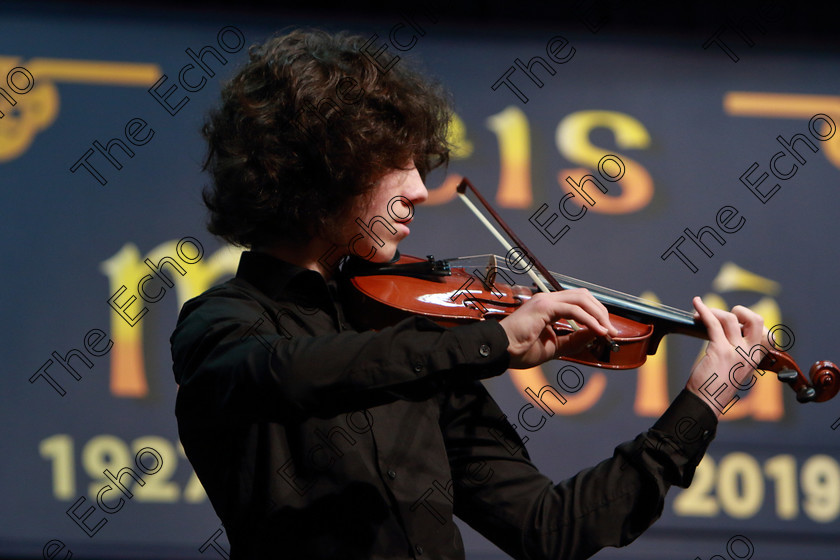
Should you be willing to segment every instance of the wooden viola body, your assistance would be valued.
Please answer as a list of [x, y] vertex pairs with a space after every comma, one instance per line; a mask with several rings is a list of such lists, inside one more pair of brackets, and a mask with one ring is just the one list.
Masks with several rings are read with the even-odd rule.
[[[449, 262], [401, 255], [398, 260], [381, 266], [356, 259], [344, 271], [345, 308], [356, 327], [364, 329], [380, 329], [412, 316], [424, 316], [444, 326], [450, 327], [482, 320], [500, 320], [512, 313], [535, 294], [534, 288], [500, 282], [490, 267], [485, 273], [469, 272], [464, 267], [450, 266]], [[672, 332], [708, 339], [705, 327], [690, 314], [634, 298], [622, 305], [614, 292], [582, 283], [583, 287], [592, 288], [593, 295], [604, 303], [610, 312], [610, 321], [619, 333], [608, 340], [599, 336], [578, 353], [560, 359], [606, 369], [634, 369], [644, 364], [648, 355], [654, 354], [662, 337]], [[811, 366], [809, 381], [788, 354], [770, 347], [759, 363], [758, 369], [777, 372], [779, 380], [790, 385], [800, 402], [830, 400], [840, 389], [840, 370], [832, 362], [820, 361]], [[565, 319], [554, 323], [554, 330], [562, 336], [576, 331]], [[719, 372], [725, 377], [729, 372]]]

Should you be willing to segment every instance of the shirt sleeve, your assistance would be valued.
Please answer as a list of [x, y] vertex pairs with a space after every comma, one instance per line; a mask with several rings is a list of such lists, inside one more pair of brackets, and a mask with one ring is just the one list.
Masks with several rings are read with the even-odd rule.
[[227, 290], [193, 299], [185, 304], [171, 338], [173, 370], [180, 389], [175, 413], [243, 414], [249, 417], [276, 417], [281, 414], [332, 416], [338, 413], [407, 398], [414, 398], [425, 389], [431, 394], [438, 390], [443, 378], [476, 379], [499, 375], [505, 371], [509, 362], [506, 333], [495, 320], [445, 329], [426, 318], [414, 317], [379, 331], [356, 332], [351, 330], [319, 334], [312, 329], [312, 317], [293, 317], [267, 311], [262, 303], [248, 296]]
[[672, 484], [687, 487], [715, 431], [717, 420], [711, 410], [699, 398], [687, 391], [681, 392], [669, 408], [649, 431], [616, 447], [613, 457], [556, 484], [537, 470], [518, 436], [497, 405], [480, 383], [476, 382], [451, 393], [441, 418], [454, 485], [455, 514], [515, 559], [586, 559], [605, 546], [623, 546], [633, 541], [661, 515], [667, 490]]

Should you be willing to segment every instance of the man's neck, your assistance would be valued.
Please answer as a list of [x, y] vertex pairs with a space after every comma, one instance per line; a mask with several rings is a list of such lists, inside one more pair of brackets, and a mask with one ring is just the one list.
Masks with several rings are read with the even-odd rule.
[[332, 279], [335, 271], [332, 267], [325, 266], [330, 263], [335, 263], [342, 256], [337, 254], [329, 254], [329, 263], [324, 263], [320, 259], [329, 253], [330, 249], [335, 249], [334, 244], [316, 237], [304, 245], [290, 245], [278, 244], [271, 246], [264, 246], [254, 247], [252, 251], [265, 253], [295, 265], [319, 272], [327, 280]]

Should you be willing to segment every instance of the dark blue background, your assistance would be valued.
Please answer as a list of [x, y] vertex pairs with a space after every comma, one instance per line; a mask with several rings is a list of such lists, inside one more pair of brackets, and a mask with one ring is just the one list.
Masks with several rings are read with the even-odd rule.
[[[611, 34], [608, 26], [595, 35], [582, 24], [507, 29], [491, 26], [463, 29], [445, 21], [431, 26], [410, 54], [451, 90], [475, 151], [469, 158], [451, 162], [449, 172], [465, 175], [491, 195], [499, 182], [498, 144], [484, 120], [512, 105], [524, 111], [531, 125], [533, 204], [529, 209], [502, 209], [502, 215], [550, 269], [635, 294], [651, 289], [667, 304], [688, 309], [692, 295], [712, 292], [711, 281], [727, 260], [782, 284], [776, 300], [797, 338], [793, 353], [804, 369], [817, 359], [837, 359], [833, 318], [838, 315], [836, 230], [838, 169], [820, 151], [764, 206], [737, 179], [756, 160], [763, 171], [778, 148], [775, 137], [807, 132], [807, 119], [730, 117], [723, 110], [724, 94], [735, 91], [836, 95], [840, 57], [757, 40], [736, 65], [719, 50], [700, 47], [712, 30], [676, 37]], [[111, 333], [110, 290], [100, 265], [130, 241], [144, 254], [161, 243], [190, 236], [200, 239], [207, 258], [221, 246], [204, 229], [205, 214], [198, 194], [208, 178], [199, 171], [205, 148], [198, 132], [206, 110], [217, 101], [220, 82], [247, 58], [243, 50], [175, 116], [168, 115], [143, 88], [56, 81], [60, 102], [58, 117], [21, 156], [0, 164], [3, 243], [2, 311], [5, 318], [0, 423], [4, 427], [0, 491], [6, 502], [0, 533], [0, 553], [40, 557], [40, 548], [50, 539], [62, 539], [78, 557], [217, 557], [197, 549], [220, 526], [209, 504], [153, 504], [130, 501], [92, 540], [63, 513], [72, 502], [52, 497], [51, 462], [39, 456], [39, 441], [62, 432], [74, 438], [77, 495], [87, 495], [89, 479], [80, 462], [80, 450], [91, 437], [111, 433], [125, 442], [149, 434], [177, 441], [168, 339], [179, 309], [174, 289], [141, 321], [150, 394], [146, 399], [114, 398], [108, 389], [110, 355], [98, 358], [78, 383], [53, 366], [68, 392], [62, 399], [42, 381], [27, 381], [52, 353], [81, 347], [84, 334], [94, 327]], [[341, 22], [330, 20], [227, 18], [206, 14], [188, 18], [153, 12], [110, 17], [92, 9], [69, 14], [10, 12], [0, 18], [0, 57], [22, 57], [18, 65], [39, 57], [157, 64], [172, 80], [188, 59], [183, 49], [214, 44], [219, 28], [235, 24], [250, 45], [287, 26], [312, 25], [386, 37], [397, 17]], [[554, 210], [562, 194], [557, 183], [558, 170], [578, 166], [562, 158], [553, 142], [557, 124], [565, 115], [582, 110], [615, 110], [640, 120], [652, 138], [647, 150], [618, 149], [610, 132], [596, 129], [590, 139], [594, 144], [640, 161], [655, 181], [652, 204], [631, 215], [589, 213], [553, 246], [527, 220], [543, 201]], [[839, 520], [817, 524], [801, 511], [796, 519], [784, 522], [774, 515], [772, 483], [767, 479], [763, 508], [750, 519], [678, 517], [670, 506], [677, 491], [671, 492], [661, 520], [627, 550], [601, 552], [598, 558], [704, 558], [725, 553], [726, 541], [735, 534], [747, 535], [756, 546], [756, 558], [836, 558]], [[612, 454], [614, 446], [652, 425], [652, 419], [634, 415], [635, 373], [610, 373], [606, 393], [592, 409], [579, 416], [554, 416], [527, 444], [535, 463], [557, 481]], [[800, 406], [786, 391], [783, 421], [723, 423], [709, 453], [716, 459], [734, 451], [748, 452], [761, 463], [771, 455], [794, 454], [799, 468], [808, 457], [823, 453], [840, 460], [840, 436], [828, 427], [840, 413], [838, 403]], [[502, 251], [458, 201], [417, 209], [411, 235], [400, 248], [406, 254], [450, 256]], [[92, 144], [121, 134], [126, 121], [145, 118], [156, 134], [119, 172], [100, 164], [109, 184], [101, 186], [83, 170], [72, 175], [68, 169]], [[711, 224], [722, 205], [736, 206], [748, 222], [708, 259], [689, 248], [700, 271], [693, 275], [674, 258], [664, 263], [659, 257], [684, 229]], [[544, 54], [544, 43], [555, 34], [567, 37], [577, 53], [539, 88], [519, 80], [530, 101], [524, 105], [504, 88], [494, 93], [490, 87], [514, 61]], [[670, 395], [677, 394], [701, 343], [676, 337], [669, 345]], [[525, 401], [505, 375], [486, 384], [511, 418]], [[493, 545], [466, 528], [465, 539], [471, 558], [503, 557]], [[182, 489], [192, 471], [181, 456], [173, 479]], [[756, 294], [722, 294], [730, 305], [756, 303]], [[427, 182], [432, 189], [444, 175], [437, 171]]]

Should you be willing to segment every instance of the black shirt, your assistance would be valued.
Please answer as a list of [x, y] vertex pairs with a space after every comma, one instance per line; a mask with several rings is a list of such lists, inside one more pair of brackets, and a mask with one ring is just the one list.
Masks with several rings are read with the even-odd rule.
[[617, 447], [613, 457], [556, 485], [532, 464], [522, 442], [479, 380], [505, 373], [509, 359], [505, 332], [494, 319], [448, 329], [418, 316], [379, 331], [357, 332], [343, 315], [339, 294], [321, 275], [260, 253], [244, 252], [235, 278], [185, 303], [171, 339], [175, 378], [179, 385], [176, 410], [180, 437], [187, 455], [227, 531], [233, 560], [282, 558], [343, 559], [464, 558], [463, 544], [452, 515], [458, 516], [514, 558], [586, 558], [605, 546], [620, 546], [631, 542], [660, 515], [669, 485], [687, 486], [716, 428], [716, 417], [700, 399], [684, 390], [649, 432]]

